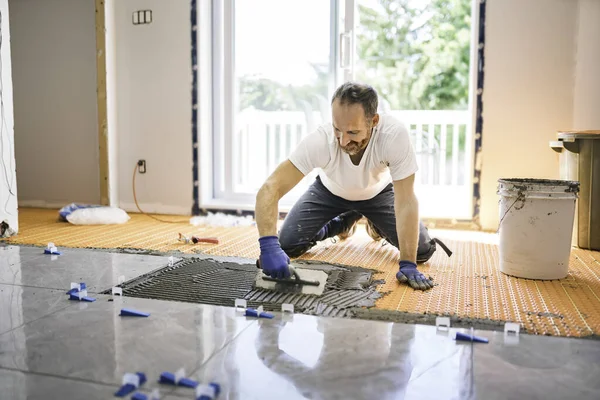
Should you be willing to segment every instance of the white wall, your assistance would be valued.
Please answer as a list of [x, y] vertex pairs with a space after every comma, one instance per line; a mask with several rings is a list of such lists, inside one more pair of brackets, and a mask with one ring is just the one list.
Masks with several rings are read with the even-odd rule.
[[[110, 68], [108, 80], [114, 79], [116, 96], [115, 113], [108, 119], [115, 118], [118, 186], [119, 206], [130, 211], [137, 211], [132, 194], [132, 179], [134, 167], [139, 159], [146, 159], [148, 173], [137, 176], [136, 193], [138, 202], [143, 211], [168, 213], [189, 214], [193, 203], [192, 194], [191, 90], [190, 2], [186, 0], [109, 0], [106, 8], [114, 11], [114, 43], [116, 47], [114, 68]], [[152, 10], [153, 22], [147, 25], [132, 25], [132, 13], [137, 10]]]
[[579, 0], [579, 15], [577, 35], [576, 71], [575, 80], [574, 113], [573, 129], [584, 130], [600, 130], [600, 10], [600, 0]]
[[98, 155], [96, 69], [95, 5], [93, 0], [10, 0], [11, 12], [12, 50], [15, 116], [16, 158], [18, 162], [19, 201], [20, 205], [33, 205], [57, 207], [72, 202], [85, 202], [96, 203], [100, 201]]
[[13, 128], [14, 124], [13, 113], [13, 92], [11, 58], [11, 40], [9, 19], [12, 19], [12, 12], [9, 18], [9, 9], [8, 0], [0, 0], [1, 26], [0, 32], [1, 36], [0, 54], [1, 76], [1, 97], [0, 118], [2, 118], [0, 132], [0, 222], [7, 221], [10, 227], [15, 233], [18, 232], [18, 222], [17, 195], [14, 149], [14, 133]]
[[[575, 0], [497, 0], [487, 2], [486, 18], [485, 75], [483, 105], [482, 177], [481, 188], [481, 224], [484, 229], [495, 231], [498, 227], [498, 196], [496, 192], [499, 178], [533, 177], [538, 178], [559, 178], [559, 168], [557, 154], [549, 148], [549, 141], [556, 140], [556, 131], [571, 128], [573, 120], [576, 26], [579, 3]], [[598, 64], [588, 66], [598, 71]]]

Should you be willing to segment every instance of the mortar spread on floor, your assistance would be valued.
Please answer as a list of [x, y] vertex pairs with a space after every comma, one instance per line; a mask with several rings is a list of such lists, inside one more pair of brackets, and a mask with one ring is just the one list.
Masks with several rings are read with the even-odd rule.
[[[258, 271], [255, 264], [219, 261], [214, 259], [187, 258], [179, 262], [133, 279], [121, 285], [124, 296], [228, 306], [233, 306], [236, 299], [245, 299], [250, 307], [262, 306], [267, 311], [279, 311], [284, 303], [293, 304], [295, 311], [313, 315], [344, 317], [353, 317], [357, 308], [375, 306], [376, 300], [384, 295], [375, 289], [382, 281], [373, 280], [373, 271], [360, 268], [322, 263], [303, 263], [300, 268], [321, 270], [327, 273], [328, 277], [324, 292], [321, 296], [316, 296], [297, 293], [282, 293], [274, 291], [254, 288], [254, 281]], [[104, 294], [111, 294], [108, 289]]]

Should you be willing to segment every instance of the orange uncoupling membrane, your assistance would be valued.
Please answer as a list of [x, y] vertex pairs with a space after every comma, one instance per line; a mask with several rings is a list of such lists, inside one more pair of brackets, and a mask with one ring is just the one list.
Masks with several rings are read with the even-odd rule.
[[[454, 253], [450, 258], [441, 249], [425, 264], [419, 267], [423, 273], [432, 277], [437, 285], [427, 292], [417, 291], [397, 282], [395, 276], [398, 269], [398, 250], [391, 245], [373, 241], [366, 233], [363, 226], [359, 226], [355, 234], [344, 241], [323, 241], [299, 259], [336, 263], [373, 269], [377, 271], [374, 278], [386, 280], [377, 290], [386, 294], [376, 302], [376, 309], [402, 312], [447, 315], [465, 319], [486, 319], [499, 322], [507, 321], [522, 323], [522, 329], [534, 334], [561, 336], [587, 336], [600, 334], [600, 253], [573, 248], [568, 277], [562, 280], [548, 281], [535, 281], [506, 276], [498, 271], [498, 249], [496, 245], [464, 238], [463, 232], [445, 231], [440, 237]], [[130, 214], [131, 220], [123, 225], [77, 226], [58, 221], [57, 210], [29, 209], [22, 207], [19, 211], [20, 235], [7, 239], [8, 243], [46, 246], [50, 241], [59, 247], [118, 249], [123, 248], [141, 249], [163, 252], [178, 251], [190, 254], [202, 252], [210, 255], [231, 256], [255, 259], [259, 254], [257, 231], [255, 227], [194, 227], [188, 223], [164, 224], [141, 214]], [[211, 237], [219, 239], [219, 244], [205, 243], [185, 243], [178, 240], [179, 232], [186, 236]]]

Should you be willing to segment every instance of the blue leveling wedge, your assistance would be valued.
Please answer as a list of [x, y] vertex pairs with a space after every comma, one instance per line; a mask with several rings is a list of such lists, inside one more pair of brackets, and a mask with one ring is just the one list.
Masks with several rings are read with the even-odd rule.
[[80, 291], [87, 290], [86, 284], [83, 282], [79, 283], [73, 282], [71, 284], [71, 288], [70, 290], [66, 292], [66, 294], [70, 294], [79, 292]]
[[96, 299], [84, 295], [80, 295], [83, 293], [79, 292], [75, 292], [77, 293], [71, 293], [69, 299], [69, 300], [82, 301], [88, 302], [92, 302], [96, 301]]
[[490, 340], [484, 337], [480, 337], [473, 335], [472, 337], [471, 335], [459, 332], [456, 332], [456, 335], [455, 340], [470, 341], [481, 343], [488, 343]]
[[124, 397], [133, 392], [146, 382], [147, 379], [144, 373], [138, 372], [134, 374], [130, 373], [125, 374], [122, 381], [122, 385], [119, 389], [114, 395], [117, 397]]
[[217, 399], [220, 393], [220, 385], [216, 383], [211, 383], [207, 385], [205, 384], [199, 385], [196, 387], [195, 400], [213, 400]]
[[198, 385], [197, 381], [181, 376], [176, 376], [179, 374], [174, 374], [170, 372], [163, 372], [160, 376], [159, 383], [194, 388]]
[[147, 317], [151, 314], [149, 313], [143, 312], [131, 309], [126, 308], [122, 308], [121, 311], [120, 316], [128, 316], [143, 317]]
[[270, 319], [274, 318], [274, 315], [270, 313], [257, 310], [258, 309], [252, 309], [248, 308], [245, 312], [245, 316], [248, 316], [260, 318], [265, 318]]

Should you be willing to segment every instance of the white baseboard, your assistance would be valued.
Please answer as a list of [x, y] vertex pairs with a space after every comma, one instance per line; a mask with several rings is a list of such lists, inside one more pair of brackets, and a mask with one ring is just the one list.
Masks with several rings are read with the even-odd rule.
[[[160, 204], [140, 203], [140, 207], [145, 213], [171, 215], [182, 215], [191, 216], [191, 207], [173, 206]], [[22, 200], [18, 202], [20, 208], [32, 208], [55, 209], [59, 209], [70, 203], [66, 202], [57, 202], [38, 200]], [[134, 203], [128, 203], [120, 202], [119, 207], [127, 212], [138, 213], [140, 212]]]
[[[246, 211], [255, 212], [256, 206], [252, 204], [245, 202], [233, 200], [213, 199], [208, 199], [203, 201], [200, 205], [200, 210], [211, 210], [218, 209], [216, 210], [239, 211]], [[278, 204], [278, 212], [289, 212], [292, 206], [285, 204]]]
[[18, 204], [20, 208], [35, 208], [56, 209], [60, 209], [66, 205], [71, 203], [67, 202], [56, 202], [40, 200], [18, 200]]
[[[174, 215], [178, 215], [191, 216], [191, 206], [187, 207], [179, 206], [173, 206], [161, 204], [142, 203], [138, 203], [141, 210], [145, 213], [153, 214]], [[127, 212], [140, 213], [135, 203], [130, 203], [120, 202], [119, 207]]]

